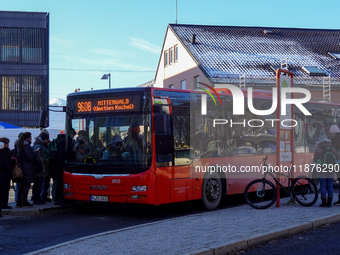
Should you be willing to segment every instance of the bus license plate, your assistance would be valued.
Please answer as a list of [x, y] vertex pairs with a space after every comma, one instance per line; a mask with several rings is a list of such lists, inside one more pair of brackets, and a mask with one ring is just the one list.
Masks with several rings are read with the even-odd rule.
[[104, 202], [109, 202], [108, 196], [91, 196], [91, 201]]

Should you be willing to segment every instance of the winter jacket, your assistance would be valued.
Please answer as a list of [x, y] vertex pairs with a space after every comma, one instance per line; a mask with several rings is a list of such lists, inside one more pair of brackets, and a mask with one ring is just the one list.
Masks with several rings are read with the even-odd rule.
[[15, 143], [14, 147], [16, 147], [10, 151], [11, 155], [16, 158], [18, 157], [18, 153], [17, 146]]
[[11, 169], [15, 166], [16, 162], [17, 163], [15, 158], [12, 158], [12, 154], [10, 149], [5, 147], [3, 150], [4, 150], [4, 153], [7, 157], [9, 161]]
[[[332, 146], [331, 141], [327, 140], [324, 140], [319, 143], [314, 153], [313, 162], [314, 164], [319, 162], [319, 158], [322, 163], [323, 161], [322, 157], [324, 153], [322, 152], [328, 147], [329, 147], [336, 158], [336, 160], [339, 160], [339, 156], [334, 146]], [[334, 178], [334, 171], [327, 171], [327, 173], [324, 172], [319, 170], [318, 173], [319, 177], [322, 178]], [[318, 169], [320, 169], [324, 168], [322, 165], [321, 168]], [[316, 169], [315, 171], [317, 171]]]
[[9, 190], [10, 186], [10, 181], [12, 177], [12, 174], [9, 161], [7, 155], [5, 155], [5, 153], [4, 149], [1, 149], [0, 152], [0, 190]]
[[[53, 178], [57, 178], [62, 181], [63, 176], [63, 172], [65, 164], [66, 150], [66, 145], [65, 134], [58, 134], [56, 139], [58, 140], [57, 145], [57, 155], [54, 159], [50, 159], [50, 176]], [[69, 141], [69, 146], [73, 146], [71, 139]], [[72, 149], [69, 150], [72, 151]]]
[[33, 152], [29, 142], [26, 140], [24, 143], [22, 150], [18, 150], [18, 163], [23, 173], [23, 178], [22, 182], [27, 184], [35, 182], [35, 178], [34, 161], [38, 153], [39, 152]]
[[[47, 145], [40, 137], [36, 137], [34, 144], [34, 150], [38, 152], [38, 154], [35, 160], [42, 162], [43, 166], [43, 171], [39, 173], [35, 173], [35, 176], [38, 177], [48, 177], [49, 175], [49, 161], [46, 156], [47, 146]], [[39, 151], [38, 149], [39, 147]]]
[[323, 154], [323, 150], [327, 148], [328, 147], [330, 147], [331, 151], [333, 152], [336, 157], [337, 160], [339, 160], [339, 156], [336, 149], [332, 145], [330, 141], [321, 141], [315, 151], [313, 159], [313, 162], [318, 162], [319, 159], [321, 159], [321, 157]]

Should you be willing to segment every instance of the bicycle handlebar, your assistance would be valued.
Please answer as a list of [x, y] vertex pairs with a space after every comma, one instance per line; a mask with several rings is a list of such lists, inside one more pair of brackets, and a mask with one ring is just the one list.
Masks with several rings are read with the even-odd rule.
[[[289, 172], [288, 176], [284, 174], [280, 173], [275, 172], [277, 173], [275, 174], [281, 175], [286, 177], [290, 177], [290, 173], [293, 168], [294, 167], [290, 167], [288, 172]], [[263, 159], [262, 161], [264, 166], [265, 165], [266, 167], [266, 160], [268, 159], [268, 155], [266, 155]], [[265, 172], [265, 177], [267, 174], [268, 173], [273, 172], [269, 170]]]

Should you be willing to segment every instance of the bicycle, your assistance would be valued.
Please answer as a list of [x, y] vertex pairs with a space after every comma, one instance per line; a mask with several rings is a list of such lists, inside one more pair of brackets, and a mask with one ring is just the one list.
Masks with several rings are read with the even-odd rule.
[[[285, 193], [290, 196], [292, 202], [296, 201], [303, 206], [311, 206], [315, 204], [318, 198], [318, 190], [316, 185], [311, 179], [304, 176], [300, 176], [295, 178], [291, 178], [291, 168], [290, 168], [287, 175], [280, 173], [275, 173], [288, 178], [288, 186], [287, 188], [282, 185], [280, 181], [276, 178], [272, 172], [266, 171], [262, 179], [257, 179], [252, 181], [247, 185], [245, 189], [244, 194], [245, 199], [250, 206], [256, 209], [265, 209], [270, 207], [276, 202], [277, 198], [277, 190], [274, 184], [266, 179], [267, 173], [272, 177], [276, 184], [278, 184]], [[267, 156], [260, 162], [263, 162], [263, 166], [267, 166], [266, 164]]]

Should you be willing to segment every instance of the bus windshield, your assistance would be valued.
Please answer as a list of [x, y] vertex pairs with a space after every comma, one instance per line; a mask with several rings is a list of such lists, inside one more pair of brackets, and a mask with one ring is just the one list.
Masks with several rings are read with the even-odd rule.
[[74, 135], [73, 139], [68, 141], [67, 150], [66, 171], [76, 173], [101, 174], [132, 173], [145, 171], [151, 166], [151, 124], [151, 114], [144, 114], [140, 113], [126, 113], [98, 115], [91, 114], [68, 116], [68, 138]]

